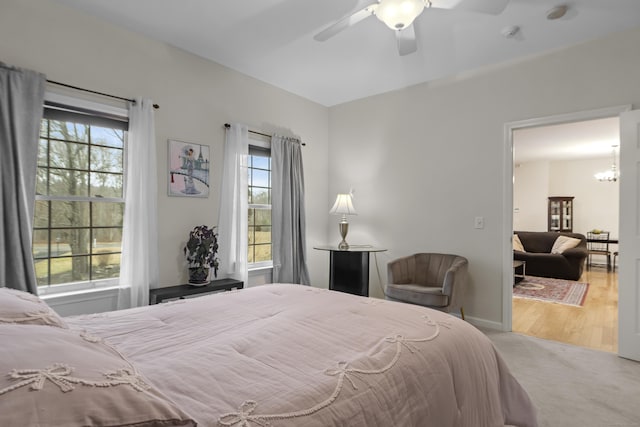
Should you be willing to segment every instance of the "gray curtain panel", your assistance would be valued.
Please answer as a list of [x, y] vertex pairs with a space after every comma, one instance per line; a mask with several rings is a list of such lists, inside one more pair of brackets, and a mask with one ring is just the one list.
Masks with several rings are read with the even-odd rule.
[[306, 262], [305, 212], [304, 193], [304, 179], [301, 147], [298, 140], [279, 136], [273, 136], [271, 142], [272, 172], [272, 231], [273, 283], [296, 283], [306, 285], [310, 284], [309, 274]]
[[11, 67], [0, 62], [0, 213], [2, 217], [0, 226], [0, 287], [13, 288], [37, 294], [37, 285], [31, 249], [32, 241], [32, 230], [35, 200], [35, 186], [40, 122], [42, 117], [46, 76], [33, 71]]

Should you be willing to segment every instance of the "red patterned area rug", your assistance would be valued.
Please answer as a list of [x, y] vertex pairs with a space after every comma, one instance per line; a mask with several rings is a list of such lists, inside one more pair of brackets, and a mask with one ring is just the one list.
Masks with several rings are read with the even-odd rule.
[[584, 283], [566, 280], [528, 276], [513, 288], [513, 298], [525, 298], [548, 302], [552, 302], [575, 306], [582, 306], [585, 300], [589, 285], [588, 283]]

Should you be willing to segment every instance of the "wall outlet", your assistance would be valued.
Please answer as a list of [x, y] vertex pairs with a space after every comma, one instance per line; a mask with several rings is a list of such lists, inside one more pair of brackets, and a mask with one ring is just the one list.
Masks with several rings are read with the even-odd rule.
[[479, 216], [474, 218], [474, 228], [477, 229], [483, 229], [484, 227], [484, 217]]

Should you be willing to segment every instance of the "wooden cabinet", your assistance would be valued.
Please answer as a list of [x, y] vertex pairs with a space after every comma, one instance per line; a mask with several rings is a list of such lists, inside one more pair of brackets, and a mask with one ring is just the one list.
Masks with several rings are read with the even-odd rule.
[[548, 197], [548, 231], [563, 232], [572, 232], [573, 228], [573, 201], [574, 197]]

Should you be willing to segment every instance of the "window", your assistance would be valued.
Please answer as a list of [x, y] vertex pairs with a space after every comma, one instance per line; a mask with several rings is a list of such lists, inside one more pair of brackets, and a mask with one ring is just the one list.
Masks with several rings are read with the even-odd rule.
[[127, 119], [122, 117], [111, 117], [102, 113], [69, 107], [51, 103], [45, 106], [45, 113], [41, 125], [38, 158], [33, 241], [32, 248], [38, 285], [41, 290], [69, 290], [69, 284], [75, 283], [79, 287], [91, 287], [101, 283], [106, 284], [112, 282], [119, 277], [124, 205], [125, 154]]
[[268, 148], [250, 145], [249, 150], [248, 165], [248, 263], [253, 267], [270, 266], [272, 261], [271, 218], [271, 163], [270, 152]]

